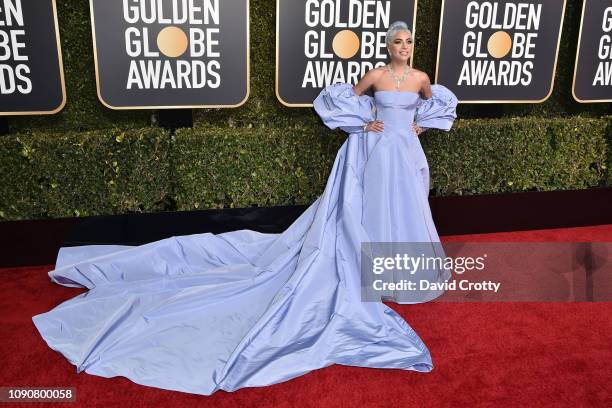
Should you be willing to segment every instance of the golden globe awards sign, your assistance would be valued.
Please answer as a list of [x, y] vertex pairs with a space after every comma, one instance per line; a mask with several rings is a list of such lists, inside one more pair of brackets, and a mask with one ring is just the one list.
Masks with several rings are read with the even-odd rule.
[[446, 86], [453, 91], [461, 102], [482, 103], [498, 102], [515, 103], [541, 103], [551, 95], [566, 0], [495, 1], [469, 0], [443, 0], [436, 74], [436, 81]]
[[330, 84], [340, 82], [357, 83], [362, 76], [372, 68], [384, 65], [389, 61], [385, 40], [386, 31], [392, 22], [400, 20], [406, 22], [415, 36], [414, 23], [416, 12], [416, 0], [409, 0], [277, 0], [276, 65], [276, 95], [280, 102], [287, 106], [310, 106], [321, 89]]
[[115, 109], [235, 107], [245, 103], [249, 92], [248, 0], [90, 0], [98, 92], [99, 99], [105, 106]]
[[65, 104], [66, 100], [55, 0], [1, 0], [0, 5], [0, 115], [54, 114], [61, 110]]
[[573, 83], [573, 97], [580, 102], [612, 102], [612, 1], [596, 0], [585, 0], [583, 4], [582, 15]]

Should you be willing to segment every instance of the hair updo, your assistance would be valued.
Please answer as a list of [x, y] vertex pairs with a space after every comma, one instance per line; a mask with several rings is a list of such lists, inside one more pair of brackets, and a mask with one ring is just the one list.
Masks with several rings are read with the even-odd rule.
[[390, 25], [386, 33], [386, 37], [385, 40], [387, 47], [388, 47], [398, 32], [400, 32], [404, 31], [408, 32], [412, 35], [411, 31], [406, 23], [402, 21], [396, 21], [391, 24]]

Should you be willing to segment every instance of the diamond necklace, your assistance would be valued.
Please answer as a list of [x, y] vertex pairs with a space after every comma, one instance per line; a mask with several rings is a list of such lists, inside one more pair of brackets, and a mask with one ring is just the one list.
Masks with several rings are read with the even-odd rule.
[[386, 65], [386, 67], [393, 79], [395, 80], [396, 84], [396, 88], [399, 92], [401, 82], [402, 82], [407, 78], [409, 71], [407, 66], [405, 67], [403, 76], [399, 78], [397, 78], [390, 65]]

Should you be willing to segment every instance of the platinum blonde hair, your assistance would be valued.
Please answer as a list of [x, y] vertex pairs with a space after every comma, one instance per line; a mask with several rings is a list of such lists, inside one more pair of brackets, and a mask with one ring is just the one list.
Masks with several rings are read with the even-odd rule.
[[396, 21], [392, 23], [391, 23], [386, 33], [386, 36], [385, 41], [388, 48], [390, 44], [393, 40], [398, 32], [406, 31], [412, 35], [412, 33], [405, 22], [401, 21]]

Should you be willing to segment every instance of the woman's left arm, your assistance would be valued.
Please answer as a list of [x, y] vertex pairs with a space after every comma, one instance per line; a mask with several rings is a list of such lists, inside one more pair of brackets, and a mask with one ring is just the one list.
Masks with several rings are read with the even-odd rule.
[[420, 94], [423, 99], [430, 99], [433, 95], [431, 88], [431, 83], [428, 75], [424, 72], [419, 72], [420, 79], [421, 81], [421, 85]]
[[[428, 99], [433, 96], [431, 88], [431, 83], [429, 77], [427, 73], [420, 71], [419, 75], [421, 83], [421, 88], [419, 92], [420, 96], [424, 99]], [[420, 127], [414, 121], [413, 125], [413, 129], [418, 137], [424, 130], [424, 129]]]

